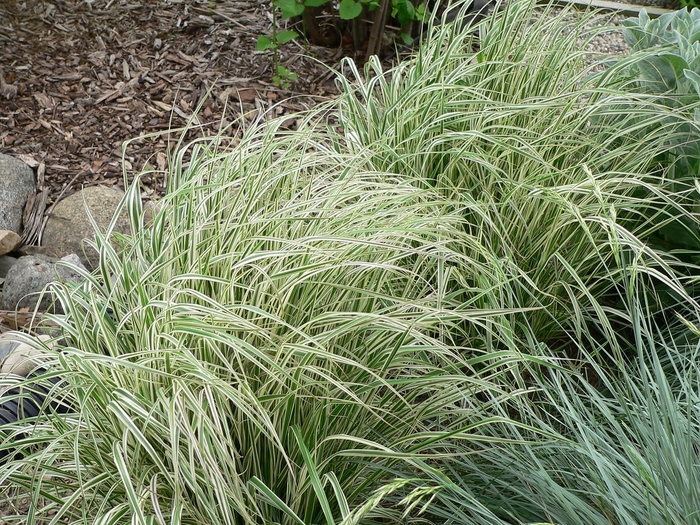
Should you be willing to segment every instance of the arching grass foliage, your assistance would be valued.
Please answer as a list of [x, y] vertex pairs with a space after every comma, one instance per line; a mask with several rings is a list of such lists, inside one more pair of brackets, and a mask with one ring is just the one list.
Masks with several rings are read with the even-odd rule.
[[145, 222], [136, 181], [123, 201], [133, 225], [130, 235], [104, 234], [97, 239], [101, 266], [82, 283], [56, 289], [66, 315], [56, 316], [63, 338], [59, 351], [47, 358], [47, 370], [63, 380], [54, 390], [72, 410], [18, 423], [2, 447], [25, 453], [0, 469], [6, 501], [30, 498], [31, 510], [16, 517], [16, 523], [260, 524], [371, 523], [697, 523], [694, 480], [697, 420], [694, 397], [698, 310], [691, 288], [693, 270], [648, 240], [668, 222], [693, 223], [698, 219], [666, 178], [662, 161], [675, 137], [696, 125], [620, 82], [615, 68], [595, 74], [583, 44], [594, 35], [583, 18], [564, 14], [534, 17], [531, 3], [515, 1], [476, 28], [481, 37], [448, 25], [435, 29], [416, 57], [385, 73], [375, 60], [362, 72], [346, 61], [340, 98], [304, 116], [299, 132], [283, 132], [277, 120], [249, 127], [241, 136], [204, 138], [186, 146], [171, 158], [170, 188], [151, 224]]

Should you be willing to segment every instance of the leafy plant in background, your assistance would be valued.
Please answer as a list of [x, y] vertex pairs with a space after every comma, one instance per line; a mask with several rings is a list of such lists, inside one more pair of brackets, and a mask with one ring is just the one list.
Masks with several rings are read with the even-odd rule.
[[[669, 139], [673, 147], [658, 159], [665, 175], [672, 180], [680, 199], [697, 207], [700, 203], [696, 181], [700, 167], [700, 9], [680, 9], [652, 20], [644, 9], [637, 17], [623, 20], [623, 34], [632, 51], [630, 58], [622, 61], [613, 69], [627, 89], [654, 97], [655, 103], [672, 108], [679, 113], [678, 117], [669, 114], [669, 120], [676, 118], [686, 119], [678, 134]], [[694, 222], [679, 218], [671, 205], [663, 210], [655, 210], [657, 221], [666, 223], [653, 241], [664, 248], [674, 250], [689, 262], [700, 263], [697, 252], [700, 247], [700, 230]]]
[[[279, 64], [279, 47], [301, 36], [297, 31], [291, 30], [278, 31], [278, 15], [283, 20], [290, 20], [301, 17], [306, 35], [316, 43], [329, 46], [338, 45], [338, 41], [332, 37], [325, 36], [321, 30], [321, 25], [325, 19], [320, 16], [323, 8], [330, 9], [332, 15], [341, 21], [350, 23], [344, 28], [351, 38], [356, 50], [367, 44], [366, 57], [381, 51], [382, 35], [385, 30], [388, 16], [396, 20], [401, 27], [401, 37], [405, 43], [412, 43], [413, 22], [424, 19], [426, 12], [426, 3], [414, 6], [414, 0], [341, 0], [336, 6], [329, 0], [272, 0], [273, 25], [271, 35], [260, 35], [256, 46], [259, 51], [272, 50], [275, 74], [273, 79], [276, 84], [286, 86], [298, 76]], [[372, 17], [371, 23], [363, 18], [369, 13]]]
[[257, 50], [262, 51], [271, 49], [273, 52], [273, 64], [274, 74], [272, 78], [274, 83], [278, 86], [288, 88], [291, 81], [295, 80], [299, 76], [279, 63], [279, 47], [298, 37], [298, 33], [290, 30], [278, 31], [277, 22], [277, 10], [273, 8], [272, 13], [273, 17], [272, 32], [271, 36], [261, 35], [258, 39], [257, 46]]
[[645, 59], [635, 61], [628, 71], [635, 79], [638, 87], [646, 92], [669, 95], [669, 102], [678, 105], [691, 104], [700, 100], [700, 10], [696, 8], [690, 10], [684, 9], [663, 15], [655, 19], [651, 19], [645, 10], [641, 11], [638, 17], [623, 20], [623, 34], [633, 53], [648, 53]]

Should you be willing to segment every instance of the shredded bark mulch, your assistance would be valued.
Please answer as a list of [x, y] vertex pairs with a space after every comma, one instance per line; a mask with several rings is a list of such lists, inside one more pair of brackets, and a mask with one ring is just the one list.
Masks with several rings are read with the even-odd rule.
[[[300, 76], [287, 90], [274, 84], [271, 52], [256, 52], [257, 37], [270, 33], [272, 21], [269, 2], [224, 0], [1, 0], [0, 5], [0, 153], [17, 156], [38, 170], [37, 196], [27, 219], [36, 221], [46, 206], [86, 186], [98, 184], [124, 186], [124, 178], [146, 169], [151, 172], [142, 178], [142, 197], [155, 198], [165, 190], [167, 151], [180, 135], [171, 131], [191, 125], [190, 135], [210, 135], [243, 117], [249, 121], [264, 115], [280, 116], [306, 109], [336, 94], [332, 73], [322, 63], [336, 67], [344, 49], [328, 49], [294, 41], [281, 49], [282, 64]], [[37, 232], [30, 232], [28, 242]]]

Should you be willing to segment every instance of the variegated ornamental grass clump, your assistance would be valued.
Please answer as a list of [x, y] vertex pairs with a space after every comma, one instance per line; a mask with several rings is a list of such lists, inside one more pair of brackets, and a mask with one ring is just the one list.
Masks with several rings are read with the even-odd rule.
[[646, 241], [661, 227], [652, 210], [677, 210], [666, 221], [698, 221], [657, 162], [672, 149], [690, 121], [644, 93], [632, 93], [611, 82], [615, 72], [593, 75], [580, 42], [593, 35], [582, 19], [533, 16], [533, 4], [516, 0], [480, 25], [481, 41], [453, 26], [438, 27], [417, 56], [386, 72], [374, 61], [362, 72], [346, 61], [340, 98], [302, 117], [298, 132], [282, 131], [279, 119], [260, 123], [229, 140], [222, 135], [188, 143], [172, 157], [169, 190], [151, 227], [146, 227], [136, 182], [123, 201], [133, 225], [128, 236], [107, 232], [97, 238], [101, 266], [82, 283], [58, 289], [65, 315], [54, 317], [66, 339], [46, 368], [64, 381], [52, 397], [63, 397], [73, 410], [20, 422], [4, 430], [13, 434], [0, 447], [25, 453], [0, 469], [4, 502], [31, 501], [31, 511], [6, 519], [9, 523], [262, 524], [410, 523], [511, 524], [697, 523], [697, 467], [692, 455], [698, 446], [696, 372], [699, 311], [677, 257]]
[[527, 3], [514, 3], [497, 16], [489, 29], [482, 25], [477, 53], [474, 33], [438, 31], [413, 61], [384, 73], [377, 62], [371, 62], [363, 72], [350, 71], [358, 84], [347, 83], [338, 105], [350, 149], [364, 153], [374, 170], [404, 173], [444, 194], [463, 215], [467, 242], [460, 247], [470, 263], [452, 273], [464, 293], [463, 300], [473, 307], [533, 307], [525, 322], [519, 313], [510, 320], [507, 331], [536, 328], [537, 338], [548, 337], [566, 345], [572, 328], [579, 334], [599, 300], [615, 301], [615, 276], [621, 256], [610, 231], [624, 228], [624, 235], [643, 243], [664, 227], [678, 225], [691, 212], [686, 191], [678, 191], [659, 167], [659, 159], [674, 154], [678, 143], [688, 143], [688, 117], [676, 115], [654, 97], [629, 93], [627, 86], [616, 87], [617, 78], [611, 72], [593, 76], [586, 62], [585, 41], [596, 33], [584, 30], [563, 16], [542, 16], [536, 24], [529, 23]]

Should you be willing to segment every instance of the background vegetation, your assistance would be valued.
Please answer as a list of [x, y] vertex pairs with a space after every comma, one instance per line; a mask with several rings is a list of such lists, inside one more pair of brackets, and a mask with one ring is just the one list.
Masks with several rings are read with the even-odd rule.
[[[151, 225], [146, 224], [135, 180], [124, 202], [132, 223], [131, 235], [104, 234], [98, 241], [101, 267], [84, 282], [57, 291], [66, 314], [55, 318], [64, 336], [59, 352], [45, 356], [47, 374], [31, 380], [41, 385], [51, 377], [53, 410], [7, 427], [3, 450], [21, 452], [0, 470], [5, 501], [31, 500], [31, 511], [16, 523], [255, 524], [259, 523], [672, 524], [699, 523], [698, 506], [698, 363], [700, 310], [695, 292], [698, 219], [693, 174], [680, 169], [697, 161], [696, 99], [654, 90], [639, 73], [656, 49], [648, 48], [600, 70], [584, 48], [596, 30], [586, 29], [586, 18], [551, 13], [534, 18], [532, 2], [517, 0], [470, 31], [446, 24], [434, 29], [416, 56], [387, 72], [373, 59], [361, 71], [349, 60], [338, 78], [344, 89], [339, 99], [306, 115], [298, 132], [283, 131], [278, 120], [250, 127], [241, 136], [204, 138], [186, 145], [171, 159], [169, 192]], [[676, 162], [680, 146], [689, 164]]]
[[[298, 77], [298, 72], [291, 71], [279, 63], [279, 48], [289, 42], [302, 36], [313, 44], [327, 47], [352, 49], [355, 56], [363, 56], [365, 60], [374, 55], [382, 55], [387, 47], [395, 48], [397, 44], [404, 45], [414, 45], [429, 18], [444, 9], [439, 2], [431, 1], [420, 2], [416, 0], [342, 0], [336, 3], [329, 0], [271, 0], [272, 24], [271, 33], [259, 35], [256, 48], [260, 51], [272, 50], [274, 73], [272, 79], [276, 85], [289, 87]], [[277, 26], [281, 21], [284, 28]]]

